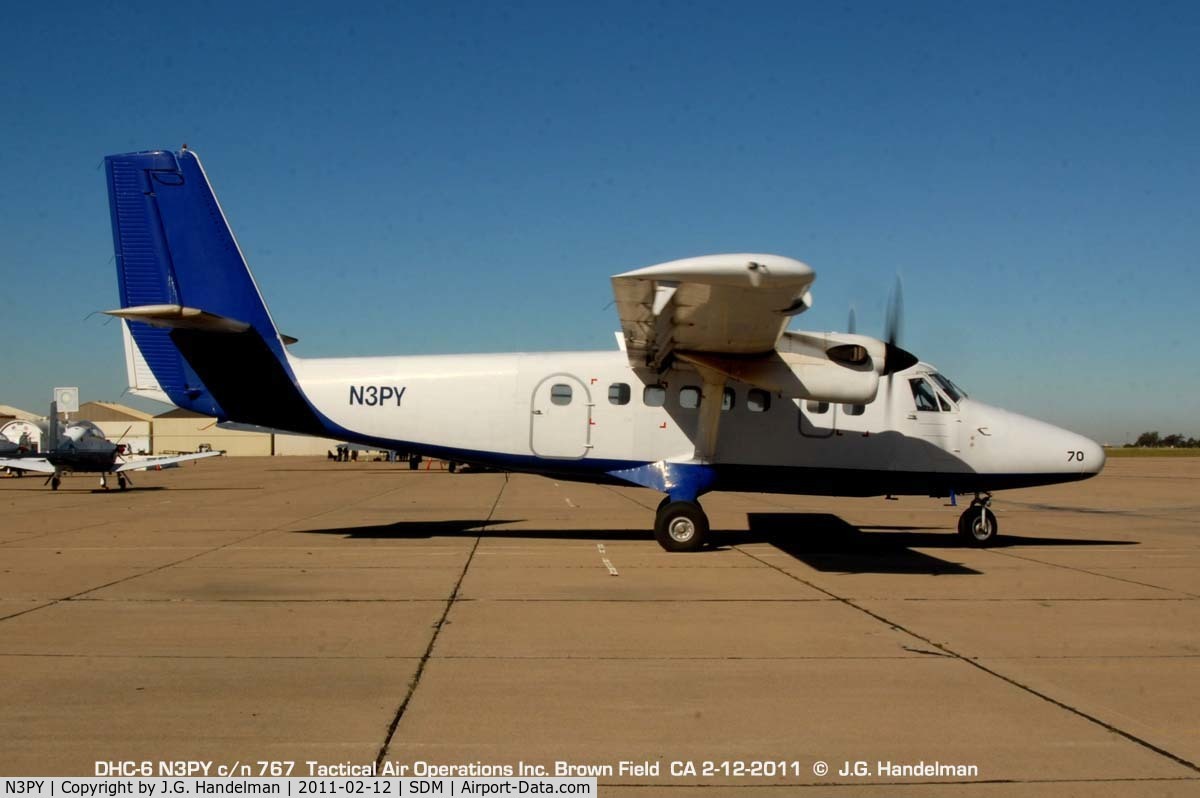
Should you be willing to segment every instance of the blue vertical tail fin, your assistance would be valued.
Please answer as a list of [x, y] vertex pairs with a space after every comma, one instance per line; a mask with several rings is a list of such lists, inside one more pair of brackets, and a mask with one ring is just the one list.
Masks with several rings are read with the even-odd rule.
[[194, 152], [149, 151], [109, 156], [105, 159], [120, 294], [121, 310], [112, 312], [126, 319], [137, 348], [160, 386], [175, 404], [216, 418], [316, 433], [324, 429], [296, 384], [280, 335], [274, 324], [200, 162]]

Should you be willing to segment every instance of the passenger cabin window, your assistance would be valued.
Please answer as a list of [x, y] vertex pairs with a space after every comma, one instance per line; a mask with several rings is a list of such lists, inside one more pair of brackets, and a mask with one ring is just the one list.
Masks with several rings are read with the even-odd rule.
[[661, 407], [665, 404], [666, 391], [664, 387], [655, 385], [649, 385], [644, 387], [643, 396], [643, 401], [646, 406], [651, 407]]
[[609, 386], [608, 398], [610, 403], [616, 405], [625, 405], [630, 402], [631, 394], [631, 390], [629, 385], [625, 383], [614, 383]]
[[939, 408], [934, 390], [925, 380], [919, 378], [910, 380], [910, 384], [914, 398], [917, 411], [926, 411], [937, 412]]
[[746, 403], [748, 411], [753, 413], [764, 412], [770, 409], [770, 401], [771, 397], [769, 393], [761, 389], [751, 389], [748, 393]]
[[698, 407], [700, 402], [701, 393], [699, 388], [695, 386], [686, 386], [680, 389], [679, 396], [679, 403], [681, 408], [688, 409], [694, 409]]
[[550, 399], [553, 405], [570, 405], [572, 398], [572, 389], [570, 385], [559, 383], [552, 386], [550, 394]]
[[865, 414], [865, 405], [859, 404], [844, 404], [842, 407], [844, 413], [849, 416], [859, 416]]
[[724, 411], [730, 411], [735, 405], [736, 399], [734, 389], [726, 387], [723, 392], [721, 409]]
[[823, 414], [828, 412], [830, 406], [828, 402], [823, 402], [812, 400], [808, 400], [806, 403], [806, 408], [810, 414]]

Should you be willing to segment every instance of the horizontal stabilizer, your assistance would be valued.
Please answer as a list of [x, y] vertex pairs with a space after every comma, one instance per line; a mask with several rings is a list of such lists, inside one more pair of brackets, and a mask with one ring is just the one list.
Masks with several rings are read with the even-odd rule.
[[106, 311], [105, 314], [133, 321], [143, 322], [158, 327], [192, 329], [218, 332], [239, 333], [251, 329], [248, 323], [211, 313], [200, 309], [173, 304], [159, 304], [157, 305], [146, 305]]

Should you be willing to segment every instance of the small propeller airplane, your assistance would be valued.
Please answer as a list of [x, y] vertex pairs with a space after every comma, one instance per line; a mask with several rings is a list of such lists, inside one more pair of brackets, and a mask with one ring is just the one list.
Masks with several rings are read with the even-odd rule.
[[137, 456], [125, 454], [122, 444], [108, 441], [102, 431], [92, 422], [81, 420], [68, 421], [58, 433], [57, 409], [52, 404], [49, 419], [50, 428], [47, 440], [56, 442], [49, 451], [25, 453], [10, 451], [0, 458], [0, 467], [20, 472], [28, 471], [48, 474], [47, 481], [52, 490], [58, 490], [64, 473], [73, 472], [99, 473], [101, 488], [108, 490], [108, 476], [116, 474], [120, 491], [132, 484], [128, 471], [173, 467], [183, 462], [217, 456], [223, 452], [207, 452], [181, 455]]
[[654, 537], [668, 551], [699, 551], [709, 538], [709, 522], [697, 499], [711, 491], [867, 496], [975, 494], [957, 527], [968, 545], [991, 545], [999, 525], [990, 505], [992, 491], [1086, 479], [1098, 473], [1106, 460], [1102, 448], [1082, 435], [984, 404], [898, 345], [899, 295], [895, 297], [886, 340], [850, 333], [790, 331], [788, 321], [811, 306], [814, 270], [795, 259], [770, 254], [727, 254], [688, 258], [617, 274], [611, 279], [621, 325], [617, 351], [386, 357], [301, 358], [287, 351], [293, 340], [277, 330], [196, 153], [181, 149], [112, 155], [105, 159], [121, 306], [108, 313], [123, 319], [131, 389], [216, 418], [473, 464], [575, 480], [647, 487], [666, 494], [656, 513]]

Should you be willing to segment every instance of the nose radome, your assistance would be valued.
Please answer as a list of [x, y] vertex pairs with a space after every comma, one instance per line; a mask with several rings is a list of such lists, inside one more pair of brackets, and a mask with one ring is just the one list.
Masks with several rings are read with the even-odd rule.
[[1103, 468], [1106, 462], [1106, 454], [1102, 446], [1084, 436], [1079, 436], [1080, 440], [1078, 452], [1082, 452], [1081, 473], [1098, 474]]

